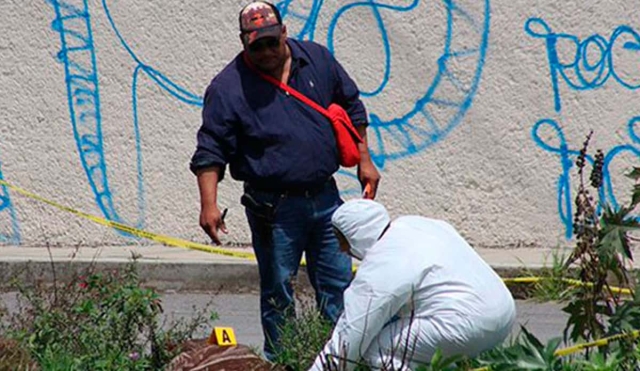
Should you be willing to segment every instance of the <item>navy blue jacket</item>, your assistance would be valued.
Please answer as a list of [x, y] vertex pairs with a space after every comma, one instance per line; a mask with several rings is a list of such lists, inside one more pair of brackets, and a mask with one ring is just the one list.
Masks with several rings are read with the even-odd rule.
[[[202, 114], [202, 124], [197, 135], [197, 148], [191, 160], [190, 169], [195, 173], [200, 169], [217, 165], [223, 169], [221, 181], [228, 163], [233, 179], [248, 182], [258, 187], [277, 189], [315, 185], [328, 179], [339, 167], [334, 134], [329, 120], [307, 105], [263, 79], [247, 66], [241, 53], [212, 80], [205, 93]], [[288, 39], [292, 55], [292, 61], [289, 85], [325, 108], [334, 102], [345, 108], [355, 126], [368, 124], [365, 108], [359, 97], [359, 89], [340, 64], [325, 47], [313, 42]]]

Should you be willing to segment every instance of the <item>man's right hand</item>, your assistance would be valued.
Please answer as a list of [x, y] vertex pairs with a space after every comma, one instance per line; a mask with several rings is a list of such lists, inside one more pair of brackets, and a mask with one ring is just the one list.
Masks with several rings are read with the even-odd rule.
[[217, 206], [212, 206], [210, 207], [202, 207], [200, 215], [200, 225], [203, 229], [216, 245], [221, 245], [221, 242], [218, 236], [218, 232], [219, 230], [226, 234], [228, 233], [225, 223], [222, 219], [222, 214]]
[[215, 244], [220, 245], [221, 243], [218, 234], [219, 229], [224, 233], [228, 233], [221, 213], [217, 205], [217, 188], [218, 180], [221, 176], [221, 167], [214, 166], [210, 168], [201, 170], [197, 174], [199, 191], [200, 191], [201, 202], [200, 225]]

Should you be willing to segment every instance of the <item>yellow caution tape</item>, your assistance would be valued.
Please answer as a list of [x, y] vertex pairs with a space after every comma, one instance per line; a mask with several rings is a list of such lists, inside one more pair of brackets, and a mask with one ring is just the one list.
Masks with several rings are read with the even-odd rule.
[[[515, 278], [503, 278], [503, 281], [508, 284], [509, 283], [537, 283], [544, 280], [559, 280], [570, 285], [575, 286], [579, 286], [592, 287], [594, 284], [591, 282], [584, 282], [579, 280], [573, 279], [563, 278], [541, 277], [517, 277]], [[610, 286], [609, 288], [613, 293], [625, 295], [633, 295], [632, 289], [627, 288], [623, 288]]]
[[[18, 193], [24, 196], [44, 203], [59, 209], [108, 227], [111, 227], [129, 234], [139, 237], [155, 241], [166, 245], [200, 251], [237, 258], [256, 260], [255, 254], [248, 252], [243, 252], [231, 251], [227, 249], [215, 247], [190, 241], [154, 233], [139, 229], [117, 222], [112, 221], [71, 208], [45, 198], [9, 183], [0, 178], [0, 186], [5, 186]], [[301, 262], [301, 266], [306, 266], [306, 260], [304, 257]], [[356, 271], [357, 268], [354, 264], [351, 271]]]
[[0, 179], [0, 186], [5, 186], [27, 197], [47, 204], [59, 209], [108, 227], [111, 227], [126, 233], [168, 245], [222, 255], [239, 258], [250, 259], [255, 260], [255, 254], [247, 252], [237, 252], [180, 239], [149, 232], [128, 226], [124, 224], [108, 220], [86, 213], [74, 209], [49, 200]]
[[[555, 356], [562, 357], [577, 353], [586, 349], [594, 347], [601, 347], [606, 345], [614, 341], [625, 339], [634, 339], [640, 337], [640, 330], [634, 330], [634, 331], [617, 334], [612, 336], [596, 340], [589, 342], [583, 343], [568, 347], [556, 350], [554, 353]], [[471, 371], [489, 371], [491, 370], [490, 366], [485, 366], [487, 367], [477, 368]]]
[[[232, 257], [254, 260], [257, 259], [253, 253], [232, 251], [190, 241], [154, 233], [135, 228], [127, 225], [102, 218], [65, 206], [40, 196], [0, 179], [0, 186], [5, 186], [24, 196], [44, 203], [59, 209], [108, 227], [111, 227], [129, 234], [161, 243], [167, 245], [195, 250]], [[534, 283], [554, 278], [540, 277], [520, 277], [516, 278], [503, 278], [504, 283]], [[568, 279], [561, 279], [562, 281], [575, 286], [593, 286], [593, 283], [586, 283], [578, 280]], [[628, 295], [632, 294], [631, 290], [626, 288], [609, 287], [615, 293], [619, 293]], [[307, 265], [304, 257], [300, 265]], [[355, 264], [351, 270], [357, 271]]]
[[557, 350], [554, 354], [557, 356], [562, 357], [579, 352], [583, 350], [588, 348], [605, 346], [611, 342], [628, 338], [633, 339], [640, 337], [640, 330], [635, 330], [633, 331], [619, 334], [609, 337], [600, 339], [590, 342], [584, 343], [561, 349]]

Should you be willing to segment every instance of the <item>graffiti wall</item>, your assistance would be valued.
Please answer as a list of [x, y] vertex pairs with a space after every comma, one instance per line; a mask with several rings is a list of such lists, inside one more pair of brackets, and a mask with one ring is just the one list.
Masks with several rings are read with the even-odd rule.
[[[571, 241], [573, 201], [577, 179], [575, 159], [587, 134], [593, 129], [592, 147], [605, 151], [604, 184], [599, 198], [617, 206], [626, 201], [632, 185], [623, 174], [640, 162], [640, 21], [636, 15], [640, 1], [537, 2], [496, 0], [282, 0], [277, 3], [292, 38], [316, 41], [328, 47], [357, 82], [370, 119], [369, 146], [383, 177], [379, 197], [394, 215], [413, 213], [450, 220], [476, 247], [555, 246]], [[241, 49], [236, 22], [241, 0], [151, 2], [134, 0], [4, 0], [0, 7], [4, 19], [0, 26], [0, 178], [63, 205], [116, 222], [197, 242], [208, 242], [198, 226], [199, 202], [196, 180], [188, 168], [201, 118], [202, 96], [209, 82]], [[0, 243], [18, 246], [145, 244], [149, 243], [24, 196], [5, 186], [0, 187]], [[228, 177], [220, 185], [220, 206], [228, 208], [226, 243], [249, 243], [248, 227], [239, 200], [242, 185]], [[351, 169], [337, 173], [344, 199], [359, 196], [355, 173]]]

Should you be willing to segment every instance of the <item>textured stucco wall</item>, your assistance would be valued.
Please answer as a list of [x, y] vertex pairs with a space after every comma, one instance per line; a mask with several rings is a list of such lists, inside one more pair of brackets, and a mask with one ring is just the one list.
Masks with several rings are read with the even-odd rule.
[[[553, 246], [567, 243], [576, 184], [575, 166], [567, 169], [589, 130], [594, 129], [593, 148], [600, 148], [607, 154], [608, 200], [626, 201], [631, 183], [621, 175], [633, 165], [640, 165], [640, 136], [633, 131], [640, 95], [640, 40], [639, 1], [429, 0], [376, 2], [295, 0], [282, 2], [290, 35], [327, 44], [359, 84], [371, 119], [370, 145], [383, 176], [379, 197], [393, 214], [416, 213], [450, 220], [477, 246]], [[5, 0], [0, 3], [0, 161], [3, 179], [60, 203], [94, 214], [157, 232], [201, 242], [207, 241], [198, 226], [199, 202], [195, 177], [187, 170], [200, 120], [200, 99], [209, 80], [240, 50], [236, 15], [243, 2], [237, 0], [149, 1], [123, 0]], [[0, 242], [25, 246], [45, 244], [84, 245], [143, 243], [0, 187]], [[229, 208], [227, 242], [248, 242], [248, 230], [239, 200], [241, 185], [228, 178], [221, 186], [220, 206]], [[337, 177], [347, 199], [354, 196], [353, 171], [344, 171]]]

